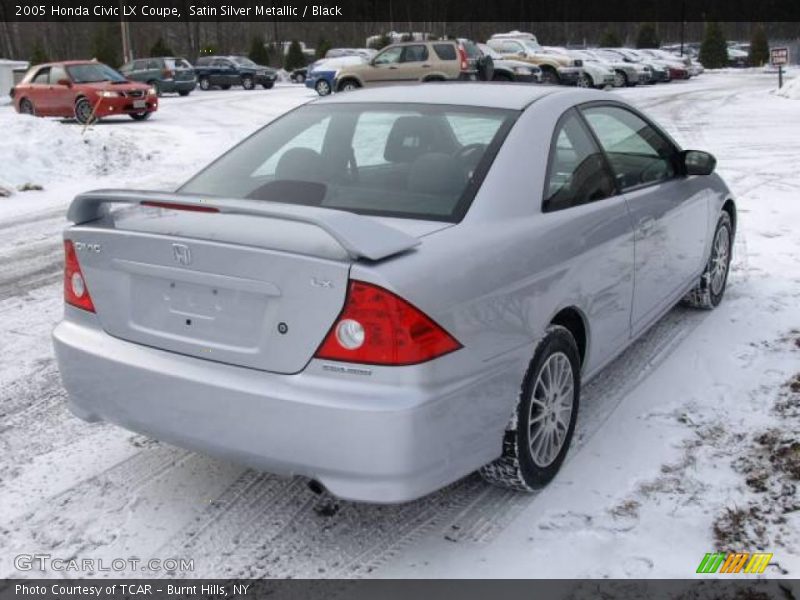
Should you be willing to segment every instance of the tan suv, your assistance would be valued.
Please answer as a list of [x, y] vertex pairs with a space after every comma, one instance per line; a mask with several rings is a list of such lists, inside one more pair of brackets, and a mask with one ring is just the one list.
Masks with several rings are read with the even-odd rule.
[[491, 59], [483, 56], [476, 44], [467, 40], [442, 40], [440, 41], [415, 41], [392, 44], [384, 48], [369, 63], [343, 66], [336, 76], [333, 88], [337, 91], [346, 91], [369, 85], [385, 85], [417, 81], [474, 80], [490, 78]]
[[582, 72], [582, 60], [569, 57], [570, 56], [545, 51], [532, 34], [517, 32], [513, 32], [506, 34], [496, 34], [487, 41], [487, 45], [505, 58], [524, 61], [539, 66], [542, 71], [542, 82], [554, 84], [576, 84]]

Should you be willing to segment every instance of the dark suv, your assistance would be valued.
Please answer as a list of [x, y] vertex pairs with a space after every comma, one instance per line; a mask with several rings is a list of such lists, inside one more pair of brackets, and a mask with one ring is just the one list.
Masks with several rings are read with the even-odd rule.
[[215, 86], [226, 90], [235, 85], [240, 86], [247, 90], [253, 90], [258, 84], [267, 90], [274, 86], [277, 76], [276, 71], [270, 67], [258, 65], [245, 56], [205, 56], [198, 59], [195, 65], [195, 71], [199, 85], [202, 90], [208, 90]]
[[174, 57], [152, 57], [150, 58], [136, 59], [122, 66], [119, 70], [127, 79], [148, 84], [157, 90], [158, 95], [165, 93], [177, 93], [184, 97], [196, 88], [196, 79], [193, 67], [189, 62], [182, 58]]

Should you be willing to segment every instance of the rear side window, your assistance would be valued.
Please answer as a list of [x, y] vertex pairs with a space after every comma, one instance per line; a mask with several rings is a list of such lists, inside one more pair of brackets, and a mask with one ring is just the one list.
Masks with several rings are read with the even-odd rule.
[[135, 60], [133, 64], [133, 70], [139, 71], [141, 70], [145, 70], [147, 65], [147, 61], [143, 60]]
[[569, 110], [562, 119], [557, 127], [551, 147], [542, 211], [547, 212], [560, 210], [607, 198], [615, 193], [614, 179], [608, 169], [604, 156], [574, 110]]
[[38, 71], [34, 77], [32, 78], [31, 83], [36, 84], [49, 84], [49, 76], [50, 68], [46, 67]]
[[156, 70], [161, 68], [161, 61], [158, 59], [152, 59], [147, 62], [147, 69], [150, 70]]
[[456, 50], [454, 44], [434, 44], [433, 47], [435, 53], [440, 60], [450, 61], [451, 60], [456, 60]]
[[426, 45], [413, 45], [404, 47], [402, 62], [422, 62], [428, 59], [428, 51]]
[[623, 190], [659, 182], [675, 176], [674, 159], [676, 150], [669, 140], [640, 117], [627, 109], [615, 106], [596, 106], [583, 109], [584, 114], [606, 153], [615, 175]]

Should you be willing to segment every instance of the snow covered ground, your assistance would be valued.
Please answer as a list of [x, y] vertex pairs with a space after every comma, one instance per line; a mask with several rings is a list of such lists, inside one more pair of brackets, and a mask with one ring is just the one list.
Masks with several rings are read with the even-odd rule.
[[[800, 566], [800, 282], [800, 102], [774, 94], [775, 75], [744, 73], [707, 73], [696, 80], [610, 92], [630, 98], [664, 125], [683, 145], [712, 151], [739, 204], [739, 231], [726, 301], [713, 313], [676, 308], [585, 389], [574, 447], [557, 481], [537, 495], [522, 495], [489, 487], [474, 475], [420, 501], [398, 506], [359, 505], [312, 494], [302, 481], [283, 479], [156, 442], [109, 425], [84, 423], [67, 413], [48, 334], [61, 315], [61, 231], [66, 207], [74, 193], [96, 187], [172, 188], [253, 129], [314, 95], [301, 86], [282, 85], [265, 92], [196, 92], [187, 98], [167, 97], [151, 122], [108, 121], [83, 132], [78, 125], [17, 116], [9, 107], [0, 107], [0, 186], [35, 184], [45, 187], [0, 200], [0, 576], [75, 576], [79, 573], [16, 571], [13, 556], [46, 552], [60, 558], [194, 558], [194, 571], [176, 573], [185, 576], [367, 577], [691, 577], [706, 551], [764, 550], [775, 555], [767, 574], [798, 577]], [[120, 576], [150, 576], [149, 572], [125, 571]]]

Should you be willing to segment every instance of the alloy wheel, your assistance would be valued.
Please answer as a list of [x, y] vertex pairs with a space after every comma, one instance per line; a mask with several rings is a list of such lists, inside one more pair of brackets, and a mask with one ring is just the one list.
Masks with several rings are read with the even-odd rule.
[[326, 80], [322, 79], [317, 82], [316, 86], [316, 90], [320, 96], [325, 96], [331, 94], [331, 88], [329, 83]]
[[547, 358], [540, 371], [533, 387], [532, 396], [528, 418], [530, 449], [530, 456], [536, 466], [546, 468], [554, 462], [562, 449], [568, 434], [573, 412], [575, 378], [569, 358], [562, 352], [556, 352]]
[[720, 294], [725, 284], [730, 258], [730, 237], [727, 227], [724, 226], [719, 228], [715, 237], [712, 251], [710, 279], [711, 291], [715, 296]]

